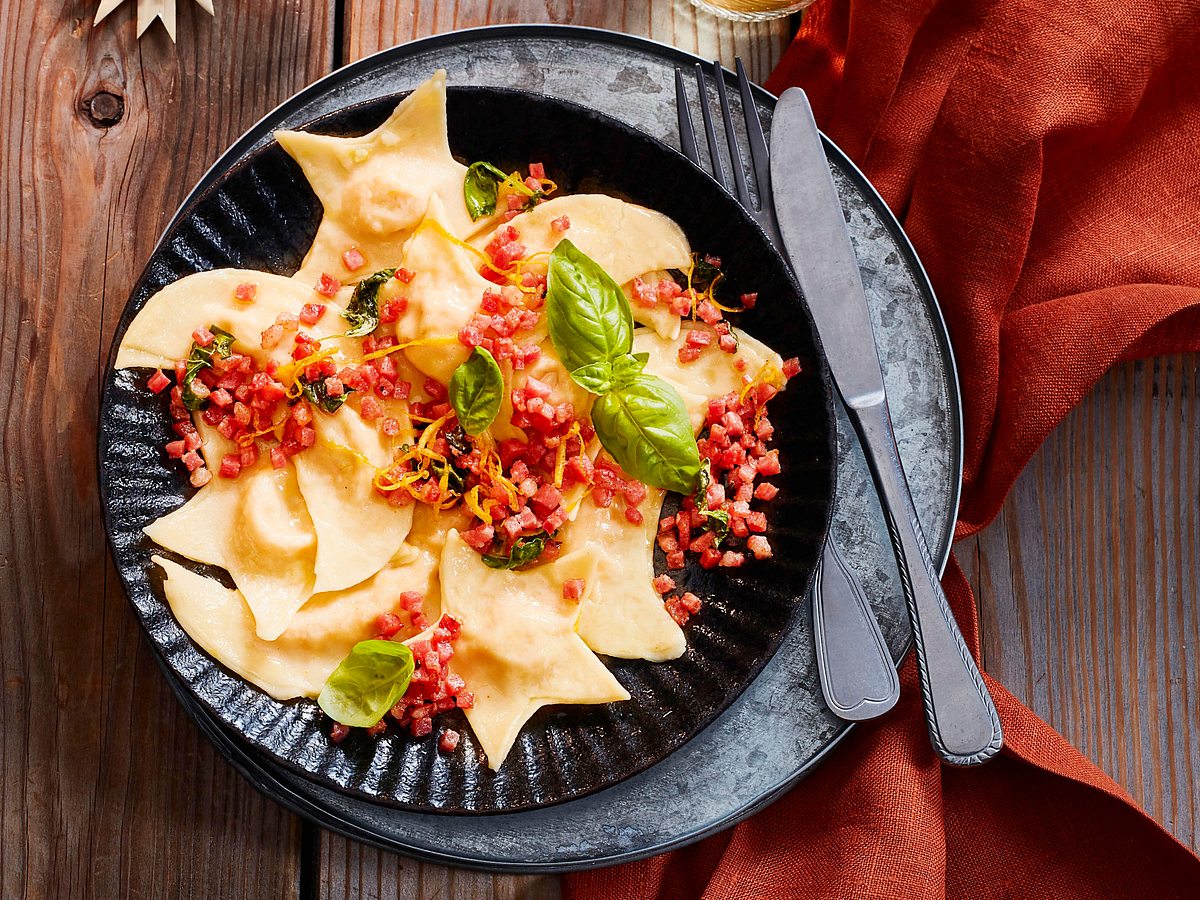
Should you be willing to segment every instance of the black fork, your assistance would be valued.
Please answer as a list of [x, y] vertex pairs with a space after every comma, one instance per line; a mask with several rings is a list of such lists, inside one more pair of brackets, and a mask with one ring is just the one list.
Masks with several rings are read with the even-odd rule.
[[[711, 163], [711, 173], [725, 191], [735, 196], [748, 213], [757, 221], [778, 248], [782, 247], [772, 201], [769, 151], [749, 81], [741, 60], [737, 57], [735, 65], [751, 166], [759, 202], [755, 205], [750, 194], [729, 102], [724, 71], [719, 62], [713, 61], [711, 69], [719, 99], [724, 132], [732, 168], [734, 185], [731, 189], [721, 154], [708, 99], [707, 82], [702, 64], [695, 64], [695, 75], [700, 99], [701, 115]], [[702, 168], [682, 70], [675, 68], [675, 83], [681, 150], [692, 162]]]
[[[826, 539], [813, 588], [813, 626], [818, 667], [823, 695], [832, 712], [852, 722], [878, 717], [895, 705], [899, 695], [899, 681], [891, 656], [861, 585], [830, 534]], [[734, 60], [749, 154], [742, 153], [730, 106], [724, 69], [714, 60], [710, 72], [716, 86], [733, 178], [732, 190], [721, 155], [710, 104], [704, 66], [697, 62], [695, 69], [703, 126], [712, 167], [708, 170], [725, 191], [735, 197], [751, 217], [759, 224], [786, 260], [787, 256], [780, 238], [772, 194], [769, 151], [749, 79], [740, 58]], [[682, 69], [675, 68], [675, 83], [681, 151], [703, 170]], [[743, 160], [748, 155], [759, 203], [752, 201]]]

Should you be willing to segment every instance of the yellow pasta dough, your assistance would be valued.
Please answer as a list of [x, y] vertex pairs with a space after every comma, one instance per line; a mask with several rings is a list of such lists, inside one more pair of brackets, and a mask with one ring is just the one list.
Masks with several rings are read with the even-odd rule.
[[574, 628], [580, 609], [580, 602], [563, 599], [563, 585], [567, 580], [580, 578], [590, 585], [594, 579], [597, 561], [596, 553], [585, 550], [567, 554], [552, 563], [522, 572], [492, 569], [452, 531], [443, 552], [441, 564], [443, 611], [462, 623], [450, 667], [465, 679], [475, 693], [475, 705], [465, 713], [494, 770], [503, 762], [524, 723], [541, 707], [558, 703], [594, 704], [629, 699], [629, 694], [579, 637]]

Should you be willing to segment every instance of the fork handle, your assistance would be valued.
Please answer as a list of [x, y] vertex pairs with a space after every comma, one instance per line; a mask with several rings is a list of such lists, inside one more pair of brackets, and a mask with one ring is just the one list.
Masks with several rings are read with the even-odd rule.
[[850, 721], [862, 721], [880, 716], [892, 708], [898, 700], [900, 689], [897, 672], [875, 616], [859, 583], [830, 533], [827, 538], [818, 566], [813, 591], [813, 625], [817, 664], [821, 687], [827, 704], [838, 717]]
[[899, 569], [902, 585], [911, 618], [926, 723], [934, 749], [945, 763], [958, 766], [978, 765], [996, 756], [1002, 745], [1002, 731], [996, 707], [953, 616], [925, 542], [897, 450], [886, 400], [847, 409], [860, 438], [878, 491]]

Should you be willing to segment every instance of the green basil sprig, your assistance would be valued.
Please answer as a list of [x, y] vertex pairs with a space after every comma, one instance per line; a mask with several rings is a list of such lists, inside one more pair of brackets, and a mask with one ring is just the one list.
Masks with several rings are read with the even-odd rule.
[[486, 566], [497, 569], [516, 569], [532, 563], [541, 555], [549, 538], [548, 533], [540, 532], [534, 535], [522, 537], [515, 541], [508, 555], [492, 554], [486, 554], [481, 557]]
[[638, 374], [626, 385], [599, 397], [592, 408], [592, 421], [601, 443], [627, 473], [648, 484], [684, 494], [691, 493], [696, 486], [700, 465], [698, 452], [687, 410], [677, 391], [667, 382], [657, 376]]
[[350, 337], [361, 337], [372, 333], [380, 323], [378, 300], [378, 295], [381, 288], [396, 272], [396, 268], [385, 268], [363, 279], [356, 285], [347, 308], [343, 313], [343, 317], [351, 323], [351, 327], [345, 334]]
[[607, 273], [565, 238], [550, 252], [546, 312], [551, 340], [574, 381], [599, 396], [592, 410], [593, 423], [601, 443], [626, 473], [652, 486], [689, 494], [696, 488], [700, 470], [700, 459], [686, 408], [677, 391], [663, 379], [643, 373], [649, 354], [632, 354], [633, 321], [628, 299]]
[[508, 174], [488, 162], [479, 161], [469, 165], [464, 181], [464, 197], [468, 211], [473, 221], [485, 216], [491, 215], [495, 212], [497, 201], [498, 185], [508, 178]]
[[231, 346], [235, 339], [233, 335], [214, 325], [210, 325], [209, 330], [214, 336], [213, 342], [208, 347], [201, 347], [193, 340], [186, 364], [186, 371], [181, 390], [181, 398], [186, 408], [193, 411], [199, 410], [207, 404], [207, 398], [199, 398], [192, 389], [192, 382], [202, 369], [213, 367], [212, 359], [214, 355], [224, 358], [231, 356]]
[[383, 716], [405, 693], [414, 670], [414, 660], [411, 650], [402, 643], [386, 640], [373, 639], [359, 642], [328, 678], [318, 698], [318, 704], [334, 720], [348, 726], [369, 727], [377, 723]]
[[631, 350], [633, 323], [631, 307], [620, 288], [606, 272], [567, 239], [562, 239], [549, 256], [546, 313], [550, 336], [566, 368], [573, 373], [582, 367], [601, 362], [613, 363]]
[[455, 369], [448, 386], [449, 399], [463, 430], [469, 435], [479, 435], [491, 425], [500, 409], [504, 390], [503, 376], [497, 362], [489, 351], [481, 347], [476, 347], [469, 358]]

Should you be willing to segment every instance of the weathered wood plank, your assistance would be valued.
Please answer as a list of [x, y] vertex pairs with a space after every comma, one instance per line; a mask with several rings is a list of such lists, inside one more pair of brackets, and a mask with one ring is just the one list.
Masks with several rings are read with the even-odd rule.
[[222, 4], [215, 20], [190, 3], [180, 5], [180, 44], [172, 46], [158, 25], [137, 43], [130, 4], [93, 29], [94, 2], [0, 3], [0, 172], [0, 271], [5, 272], [0, 324], [0, 393], [5, 399], [0, 436], [0, 653], [5, 688], [0, 703], [0, 892], [5, 897], [296, 897], [299, 831], [297, 819], [262, 798], [216, 755], [175, 702], [155, 667], [108, 559], [95, 484], [95, 427], [98, 383], [111, 335], [130, 288], [169, 215], [216, 155], [261, 114], [330, 67], [333, 18], [326, 7], [283, 0]]
[[[731, 65], [740, 54], [753, 78], [763, 80], [780, 57], [791, 32], [787, 19], [768, 24], [732, 24], [701, 13], [679, 0], [628, 0], [624, 2], [580, 4], [564, 0], [516, 0], [485, 3], [449, 0], [345, 0], [344, 60], [350, 61], [402, 42], [437, 33], [488, 24], [523, 22], [550, 22], [602, 27], [650, 37]], [[552, 898], [558, 896], [557, 879], [488, 875], [415, 863], [323, 832], [321, 841], [319, 897], [325, 898], [356, 897], [475, 898]]]
[[1177, 356], [1121, 365], [1104, 379], [1050, 436], [1017, 482], [996, 523], [956, 549], [977, 593], [984, 619], [984, 651], [986, 668], [1100, 765], [1184, 843], [1200, 848], [1197, 806], [1200, 801], [1200, 704], [1196, 703], [1200, 625], [1200, 356]]

